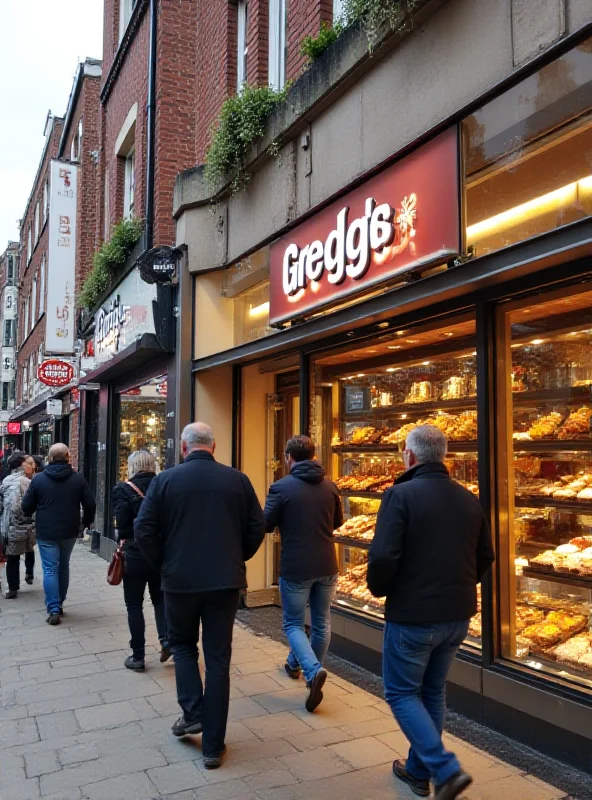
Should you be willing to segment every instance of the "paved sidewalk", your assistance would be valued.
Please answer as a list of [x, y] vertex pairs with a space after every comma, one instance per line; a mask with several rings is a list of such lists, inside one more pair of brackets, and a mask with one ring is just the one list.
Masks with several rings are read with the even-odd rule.
[[[45, 622], [39, 570], [34, 587], [24, 586], [17, 601], [0, 601], [0, 800], [150, 800], [164, 796], [172, 800], [319, 800], [388, 800], [415, 797], [404, 787], [393, 782], [390, 762], [406, 751], [406, 743], [384, 702], [337, 677], [327, 681], [324, 704], [312, 715], [304, 711], [305, 684], [295, 684], [281, 671], [286, 648], [237, 624], [233, 657], [231, 707], [227, 741], [229, 749], [223, 768], [213, 772], [203, 769], [199, 736], [176, 741], [168, 729], [179, 713], [175, 697], [173, 664], [160, 665], [157, 660], [153, 619], [148, 628], [148, 662], [145, 674], [135, 674], [123, 668], [129, 637], [121, 588], [106, 585], [106, 563], [78, 544], [73, 555], [70, 593], [63, 625], [52, 629]], [[447, 738], [476, 782], [466, 795], [469, 800], [550, 800], [566, 794], [458, 740]]]

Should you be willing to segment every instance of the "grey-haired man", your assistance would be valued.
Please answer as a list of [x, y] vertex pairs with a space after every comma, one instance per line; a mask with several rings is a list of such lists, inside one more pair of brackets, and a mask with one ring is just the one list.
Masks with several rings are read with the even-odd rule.
[[[250, 481], [243, 473], [214, 461], [215, 442], [211, 428], [204, 423], [197, 422], [186, 427], [182, 434], [183, 464], [158, 475], [151, 484], [134, 525], [135, 540], [147, 561], [160, 571], [167, 613], [169, 643], [174, 656], [178, 701], [183, 713], [172, 729], [174, 736], [203, 733], [202, 746], [205, 767], [211, 769], [219, 767], [225, 750], [225, 737], [229, 704], [230, 680], [229, 676], [233, 627], [241, 590], [247, 587], [245, 562], [256, 553], [264, 537], [264, 519], [262, 510]], [[199, 637], [200, 625], [206, 675], [205, 693], [199, 671], [197, 642]]]
[[455, 755], [445, 750], [442, 739], [445, 711], [445, 688], [446, 678], [457, 651], [467, 633], [469, 620], [477, 611], [476, 586], [494, 559], [490, 533], [478, 499], [450, 477], [444, 462], [447, 449], [447, 439], [436, 426], [424, 425], [408, 434], [404, 456], [406, 471], [385, 494], [378, 514], [375, 537], [371, 546], [367, 578], [370, 591], [377, 597], [386, 597], [383, 657], [383, 676], [386, 699], [411, 746], [407, 760], [395, 760], [393, 773], [421, 797], [430, 795], [430, 779], [435, 784], [435, 800], [453, 800], [472, 782], [470, 776], [463, 772]]

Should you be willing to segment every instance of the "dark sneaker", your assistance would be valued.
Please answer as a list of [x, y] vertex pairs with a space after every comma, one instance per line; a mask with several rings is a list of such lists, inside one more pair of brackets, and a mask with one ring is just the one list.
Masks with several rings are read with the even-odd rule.
[[430, 796], [430, 784], [429, 780], [415, 778], [406, 770], [406, 760], [402, 759], [398, 759], [393, 762], [393, 774], [399, 779], [408, 785], [411, 789], [413, 793], [419, 796], [426, 797]]
[[34, 581], [34, 576], [31, 574], [27, 574], [25, 577], [25, 582], [29, 585], [33, 585]]
[[288, 676], [292, 679], [297, 680], [300, 678], [301, 672], [301, 668], [292, 668], [287, 661], [284, 666], [285, 671]]
[[46, 620], [48, 624], [55, 626], [55, 625], [59, 625], [61, 623], [61, 619], [60, 618], [59, 613], [50, 613]]
[[174, 736], [178, 737], [182, 737], [186, 735], [193, 735], [201, 733], [203, 728], [201, 720], [190, 722], [186, 721], [183, 715], [173, 724], [171, 729]]
[[305, 703], [305, 707], [307, 711], [312, 712], [319, 706], [323, 699], [323, 694], [322, 690], [327, 678], [327, 673], [322, 667], [317, 673], [308, 685], [309, 693]]
[[172, 651], [167, 647], [162, 647], [160, 655], [160, 663], [164, 663], [168, 661], [172, 656]]
[[443, 784], [436, 787], [434, 796], [435, 800], [453, 800], [459, 796], [465, 789], [472, 784], [473, 780], [471, 776], [461, 771], [459, 771]]
[[17, 590], [8, 590], [5, 595], [6, 600], [7, 599], [16, 599], [18, 594]]
[[204, 755], [204, 765], [206, 769], [216, 769], [221, 766], [224, 755], [226, 752], [226, 747], [225, 745], [221, 754], [215, 756], [211, 755]]
[[135, 671], [144, 671], [145, 667], [145, 663], [143, 659], [137, 659], [132, 655], [126, 658], [124, 662], [124, 666], [129, 669]]
[[63, 617], [65, 613], [63, 607], [61, 607], [59, 611], [59, 616], [62, 617]]

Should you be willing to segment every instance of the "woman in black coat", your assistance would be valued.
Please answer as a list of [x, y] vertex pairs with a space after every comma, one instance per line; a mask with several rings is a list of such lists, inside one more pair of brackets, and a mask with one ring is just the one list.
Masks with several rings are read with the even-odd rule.
[[124, 567], [123, 587], [131, 636], [130, 643], [132, 655], [127, 657], [124, 663], [128, 669], [139, 671], [145, 670], [145, 621], [143, 611], [143, 602], [147, 584], [153, 605], [158, 635], [161, 646], [160, 662], [165, 662], [171, 657], [167, 637], [164, 597], [160, 587], [160, 575], [146, 562], [134, 540], [133, 524], [145, 495], [156, 473], [156, 464], [154, 456], [149, 452], [141, 450], [132, 453], [128, 459], [128, 481], [117, 483], [112, 494], [112, 503], [119, 539], [124, 541]]

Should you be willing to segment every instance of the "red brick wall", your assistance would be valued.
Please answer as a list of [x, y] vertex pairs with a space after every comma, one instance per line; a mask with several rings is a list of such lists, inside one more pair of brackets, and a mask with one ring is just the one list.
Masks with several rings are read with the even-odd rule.
[[70, 414], [70, 436], [69, 447], [71, 455], [71, 462], [73, 469], [77, 471], [79, 468], [79, 409], [75, 408], [72, 408]]
[[286, 39], [287, 43], [286, 64], [286, 77], [288, 81], [295, 80], [306, 67], [308, 59], [300, 53], [302, 40], [307, 36], [317, 36], [322, 22], [331, 23], [333, 14], [332, 7], [332, 0], [287, 0], [287, 28]]

